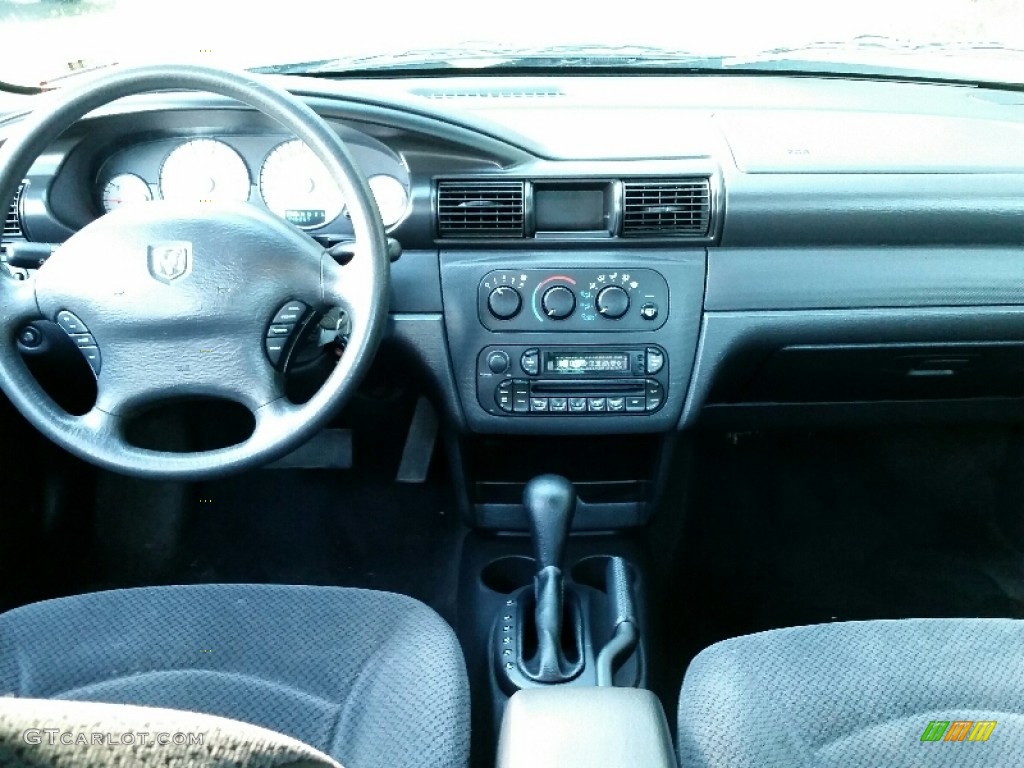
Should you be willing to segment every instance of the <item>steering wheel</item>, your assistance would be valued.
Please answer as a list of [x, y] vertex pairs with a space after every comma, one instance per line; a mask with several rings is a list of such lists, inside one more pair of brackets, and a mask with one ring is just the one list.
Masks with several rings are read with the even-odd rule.
[[[369, 188], [341, 139], [314, 111], [285, 92], [243, 75], [194, 66], [148, 66], [121, 69], [73, 90], [54, 92], [51, 104], [32, 113], [0, 148], [0, 201], [10, 200], [35, 159], [66, 129], [88, 113], [119, 98], [161, 90], [198, 90], [230, 97], [266, 114], [307, 144], [325, 166], [345, 196], [355, 235], [354, 257], [342, 267], [309, 236], [266, 211], [250, 204], [157, 201], [119, 208], [91, 222], [58, 247], [30, 280], [17, 281], [0, 270], [0, 387], [28, 421], [56, 443], [85, 460], [114, 471], [149, 478], [193, 480], [258, 466], [286, 453], [316, 432], [348, 399], [372, 361], [386, 325], [390, 267], [383, 227]], [[163, 400], [193, 396], [223, 397], [243, 404], [254, 417], [255, 429], [246, 441], [216, 450], [182, 453], [151, 450], [130, 444], [125, 435], [126, 420], [136, 411]], [[351, 329], [344, 354], [318, 392], [304, 404], [293, 404], [285, 397], [283, 376], [268, 359], [267, 339], [275, 320], [298, 302], [320, 312], [337, 306], [347, 314]], [[97, 371], [97, 403], [81, 417], [67, 413], [42, 391], [26, 367], [16, 347], [16, 332], [27, 322], [44, 318], [60, 323], [80, 346], [93, 346]]]

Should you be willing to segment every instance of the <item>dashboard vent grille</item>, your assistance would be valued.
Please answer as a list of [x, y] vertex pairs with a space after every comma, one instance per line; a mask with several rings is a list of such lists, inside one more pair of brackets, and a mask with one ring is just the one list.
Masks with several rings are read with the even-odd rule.
[[439, 237], [524, 237], [524, 181], [440, 181], [437, 190], [438, 232]]
[[536, 88], [482, 88], [448, 89], [423, 88], [414, 90], [416, 94], [431, 100], [462, 100], [535, 99], [545, 99], [561, 97], [565, 95], [562, 90], [552, 87], [540, 87]]
[[23, 232], [20, 220], [20, 202], [23, 191], [25, 187], [25, 182], [21, 182], [6, 215], [3, 231], [3, 237], [7, 238], [11, 237], [18, 238], [23, 238]]
[[703, 237], [709, 233], [711, 209], [709, 180], [705, 178], [658, 181], [623, 182], [624, 197], [622, 235], [669, 235]]

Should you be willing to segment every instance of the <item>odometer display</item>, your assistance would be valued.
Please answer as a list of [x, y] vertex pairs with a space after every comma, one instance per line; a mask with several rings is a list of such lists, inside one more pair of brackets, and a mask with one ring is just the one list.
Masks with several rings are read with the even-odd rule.
[[260, 175], [260, 191], [268, 210], [302, 228], [315, 228], [331, 222], [341, 214], [344, 208], [344, 197], [338, 186], [331, 177], [326, 167], [305, 144], [297, 139], [284, 142], [273, 149], [264, 162]]

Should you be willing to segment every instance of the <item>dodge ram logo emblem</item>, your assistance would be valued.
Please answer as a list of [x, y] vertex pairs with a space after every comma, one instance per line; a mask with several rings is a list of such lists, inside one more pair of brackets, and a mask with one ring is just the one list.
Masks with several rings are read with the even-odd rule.
[[188, 242], [172, 242], [149, 246], [148, 269], [153, 277], [165, 283], [170, 283], [189, 274], [192, 269], [192, 244]]

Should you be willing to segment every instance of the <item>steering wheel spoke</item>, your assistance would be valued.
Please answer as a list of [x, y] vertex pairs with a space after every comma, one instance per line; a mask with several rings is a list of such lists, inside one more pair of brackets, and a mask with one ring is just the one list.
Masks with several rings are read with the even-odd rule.
[[0, 270], [0, 328], [16, 329], [28, 322], [42, 317], [36, 301], [35, 284], [33, 280], [17, 280], [4, 274]]

